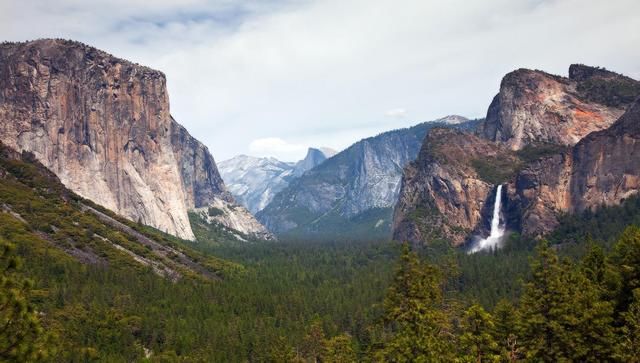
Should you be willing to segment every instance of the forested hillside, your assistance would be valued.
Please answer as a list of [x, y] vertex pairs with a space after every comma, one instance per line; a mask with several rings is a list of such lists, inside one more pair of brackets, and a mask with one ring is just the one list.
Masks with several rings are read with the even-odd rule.
[[[2, 281], [10, 293], [1, 297], [17, 295], [29, 302], [32, 320], [40, 338], [25, 337], [29, 353], [45, 356], [47, 361], [129, 361], [141, 359], [146, 355], [162, 361], [242, 361], [248, 359], [263, 361], [271, 352], [270, 347], [282, 337], [291, 346], [303, 333], [305, 322], [316, 318], [324, 321], [327, 331], [342, 331], [365, 327], [372, 318], [371, 308], [382, 296], [395, 251], [390, 244], [357, 245], [344, 249], [338, 246], [317, 246], [310, 250], [286, 244], [225, 246], [223, 237], [214, 241], [205, 239], [200, 243], [179, 240], [144, 226], [128, 222], [66, 190], [58, 180], [28, 154], [19, 155], [3, 147], [0, 162], [0, 234], [7, 268], [2, 277], [20, 281], [26, 278], [32, 281], [23, 288]], [[0, 357], [24, 359], [24, 355], [13, 346], [0, 344]], [[12, 330], [5, 330], [1, 337], [10, 341]], [[212, 251], [229, 257], [225, 260], [211, 256]], [[10, 316], [12, 312], [3, 307], [1, 317]], [[200, 248], [207, 253], [197, 252], [190, 247]], [[16, 266], [15, 254], [21, 262]]]

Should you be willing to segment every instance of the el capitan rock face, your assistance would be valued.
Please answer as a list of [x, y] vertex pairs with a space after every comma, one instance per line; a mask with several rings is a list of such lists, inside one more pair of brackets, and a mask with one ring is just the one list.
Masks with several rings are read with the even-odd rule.
[[216, 199], [234, 201], [226, 191], [213, 160], [206, 147], [189, 135], [170, 115], [165, 76], [160, 72], [120, 59], [78, 42], [59, 40], [39, 40], [25, 43], [3, 43], [0, 49], [0, 141], [15, 149], [30, 151], [71, 190], [124, 216], [186, 239], [194, 239], [187, 214], [187, 210], [204, 206]]
[[490, 140], [504, 143], [514, 150], [518, 150], [533, 142], [544, 142], [562, 145], [573, 145], [590, 133], [608, 128], [621, 116], [625, 109], [640, 91], [640, 84], [632, 79], [603, 69], [579, 65], [571, 65], [568, 78], [562, 77], [535, 70], [520, 69], [506, 75], [501, 82], [500, 91], [493, 100], [488, 110], [486, 120], [479, 130], [479, 134]]

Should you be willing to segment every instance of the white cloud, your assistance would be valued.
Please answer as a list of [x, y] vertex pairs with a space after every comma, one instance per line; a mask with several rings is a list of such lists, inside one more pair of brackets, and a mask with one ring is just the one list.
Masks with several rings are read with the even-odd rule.
[[406, 110], [402, 108], [394, 108], [396, 109], [391, 109], [387, 111], [386, 111], [385, 115], [388, 117], [397, 118], [405, 118], [407, 114]]
[[253, 153], [259, 156], [272, 156], [284, 160], [292, 161], [297, 160], [296, 156], [306, 151], [308, 147], [301, 144], [294, 144], [277, 137], [268, 137], [254, 140], [249, 144], [249, 150]]
[[[74, 38], [104, 49], [113, 54], [160, 69], [167, 75], [173, 116], [207, 144], [219, 161], [240, 153], [248, 153], [251, 141], [267, 135], [277, 135], [285, 140], [298, 140], [310, 145], [342, 149], [358, 139], [380, 132], [452, 114], [474, 117], [483, 116], [505, 73], [520, 67], [543, 69], [556, 74], [566, 74], [569, 64], [577, 62], [603, 66], [640, 79], [640, 3], [636, 0], [533, 0], [437, 1], [421, 0], [389, 1], [384, 0], [250, 1], [226, 0], [148, 1], [108, 0], [45, 0], [15, 1], [1, 0], [0, 34], [11, 41], [45, 37]], [[389, 117], [379, 110], [386, 105], [399, 105], [412, 111], [410, 117]], [[303, 157], [305, 150], [300, 150], [294, 159]]]

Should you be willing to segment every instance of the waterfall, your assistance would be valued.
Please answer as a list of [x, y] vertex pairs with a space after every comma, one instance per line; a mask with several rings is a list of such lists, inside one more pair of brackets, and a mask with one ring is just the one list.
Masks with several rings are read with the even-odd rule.
[[498, 185], [496, 192], [493, 214], [492, 218], [491, 225], [490, 235], [486, 238], [479, 241], [476, 244], [470, 251], [470, 253], [474, 253], [484, 249], [487, 249], [497, 247], [499, 243], [505, 232], [504, 227], [500, 226], [501, 197], [502, 195], [502, 185]]

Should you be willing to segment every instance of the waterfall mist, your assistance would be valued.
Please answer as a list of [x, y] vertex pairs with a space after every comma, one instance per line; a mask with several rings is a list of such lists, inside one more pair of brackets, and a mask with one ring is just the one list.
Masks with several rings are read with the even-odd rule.
[[505, 227], [500, 225], [501, 198], [502, 196], [502, 185], [498, 185], [496, 192], [493, 214], [492, 217], [490, 234], [487, 238], [479, 240], [472, 248], [469, 253], [474, 253], [482, 250], [487, 249], [498, 247], [501, 240], [505, 232]]

